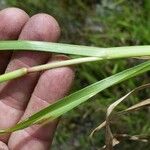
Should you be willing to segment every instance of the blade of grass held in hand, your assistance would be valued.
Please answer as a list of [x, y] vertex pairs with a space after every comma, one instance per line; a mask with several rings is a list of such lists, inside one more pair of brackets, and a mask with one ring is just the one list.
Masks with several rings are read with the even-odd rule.
[[23, 50], [40, 51], [51, 52], [69, 54], [78, 55], [95, 57], [99, 57], [103, 59], [109, 59], [122, 58], [135, 57], [146, 56], [150, 56], [150, 47], [149, 45], [141, 46], [130, 46], [120, 47], [104, 48], [88, 46], [76, 45], [67, 44], [59, 43], [42, 42], [36, 41], [1, 41], [0, 44], [0, 50]]
[[21, 77], [27, 74], [27, 68], [22, 68], [17, 70], [1, 75], [0, 76], [0, 83], [11, 80], [17, 78]]
[[126, 80], [130, 78], [134, 77], [143, 73], [150, 70], [150, 61], [148, 61], [132, 68], [128, 69], [109, 77], [104, 79], [76, 92], [66, 97], [55, 103], [40, 111], [23, 121], [19, 123], [13, 127], [8, 129], [2, 130], [0, 130], [0, 134], [8, 133], [9, 132], [13, 132], [27, 127], [31, 125], [40, 123], [46, 121], [50, 121], [59, 117], [65, 113], [71, 110], [95, 95], [100, 92], [104, 90], [109, 87]]
[[22, 68], [8, 73], [2, 74], [4, 75], [0, 75], [0, 83], [10, 80], [15, 79], [19, 77], [21, 77], [28, 74], [29, 73], [38, 72], [36, 71], [41, 71], [49, 69], [56, 68], [60, 67], [73, 65], [78, 64], [79, 64], [87, 62], [91, 62], [101, 60], [101, 58], [95, 57], [83, 57], [85, 58], [80, 58], [68, 60], [55, 62], [50, 63], [42, 65], [40, 65], [32, 67], [26, 68]]

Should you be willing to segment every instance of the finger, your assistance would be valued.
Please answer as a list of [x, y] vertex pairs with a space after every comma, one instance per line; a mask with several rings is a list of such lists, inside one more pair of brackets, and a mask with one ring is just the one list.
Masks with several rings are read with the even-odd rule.
[[[49, 70], [43, 73], [40, 78], [38, 82], [32, 95], [29, 103], [22, 119], [24, 119], [34, 113], [49, 105], [50, 104], [63, 97], [67, 94], [71, 86], [74, 79], [74, 72], [71, 68], [67, 67], [64, 67], [60, 68]], [[26, 129], [13, 133], [10, 138], [8, 144], [10, 149], [17, 150], [21, 148], [23, 150], [29, 149], [29, 148], [33, 150], [48, 150], [51, 144], [53, 137], [58, 121], [55, 121], [48, 124], [41, 126], [43, 125], [38, 125], [30, 127]], [[64, 57], [60, 56], [58, 57], [54, 57], [56, 58], [52, 60], [64, 59]]]
[[[1, 11], [0, 12], [0, 40], [13, 40], [18, 39], [18, 37], [20, 33], [22, 28], [29, 18], [29, 17], [23, 10], [16, 8], [8, 8]], [[11, 52], [0, 52], [0, 74], [4, 73], [4, 72], [6, 68], [8, 63], [11, 56]]]
[[[35, 86], [39, 76], [39, 73], [35, 73], [27, 76], [7, 83], [2, 85], [1, 87], [0, 102], [0, 128], [6, 128], [12, 126], [17, 123], [20, 118], [22, 115], [30, 97], [33, 90]], [[19, 37], [20, 40], [24, 39], [27, 40], [36, 40], [49, 41], [53, 41], [57, 39], [59, 35], [59, 29], [58, 24], [54, 18], [48, 15], [44, 14], [39, 14], [30, 18], [29, 20], [24, 27]], [[50, 56], [46, 53], [26, 52], [16, 52], [18, 53], [14, 53], [8, 66], [6, 71], [8, 72], [9, 71], [14, 70], [21, 67], [26, 66], [26, 67], [41, 64], [47, 62], [48, 57]], [[2, 138], [1, 140], [5, 140], [5, 142], [8, 138], [4, 137], [6, 138], [6, 140]]]
[[9, 150], [6, 144], [0, 141], [0, 150]]

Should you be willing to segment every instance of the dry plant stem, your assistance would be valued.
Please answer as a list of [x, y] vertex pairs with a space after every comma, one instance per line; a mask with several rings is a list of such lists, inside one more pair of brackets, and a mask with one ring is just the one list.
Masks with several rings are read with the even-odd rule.
[[74, 59], [63, 61], [55, 62], [47, 64], [36, 66], [28, 68], [22, 68], [8, 73], [1, 75], [0, 76], [0, 83], [10, 80], [20, 77], [21, 77], [29, 73], [38, 72], [36, 71], [41, 71], [49, 69], [61, 67], [66, 66], [77, 64], [83, 63], [85, 62], [89, 62], [101, 60], [103, 59], [96, 57], [83, 57], [85, 58], [80, 58]]

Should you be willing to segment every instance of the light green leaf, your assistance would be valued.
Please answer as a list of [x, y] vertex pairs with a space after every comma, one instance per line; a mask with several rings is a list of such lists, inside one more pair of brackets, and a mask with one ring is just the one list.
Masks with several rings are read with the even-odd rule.
[[0, 44], [0, 50], [23, 50], [40, 51], [51, 52], [69, 54], [85, 56], [98, 57], [99, 57], [103, 59], [107, 59], [124, 58], [132, 57], [145, 56], [149, 56], [150, 54], [150, 47], [149, 45], [141, 46], [129, 46], [121, 47], [103, 48], [89, 46], [75, 45], [59, 43], [42, 42], [36, 41], [1, 41]]
[[11, 132], [22, 129], [34, 124], [45, 122], [55, 119], [58, 117], [71, 110], [95, 95], [100, 92], [109, 87], [126, 80], [130, 78], [134, 77], [147, 71], [150, 70], [150, 61], [148, 61], [132, 68], [125, 70], [119, 73], [102, 80], [93, 84], [70, 95], [51, 105], [46, 108], [35, 114], [23, 121], [19, 123], [13, 127], [5, 130], [0, 130], [0, 133], [3, 134], [9, 132]]

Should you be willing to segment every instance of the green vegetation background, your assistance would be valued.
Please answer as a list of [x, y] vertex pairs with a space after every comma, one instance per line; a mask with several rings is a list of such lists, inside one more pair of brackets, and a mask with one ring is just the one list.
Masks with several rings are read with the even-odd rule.
[[[62, 36], [60, 42], [106, 47], [130, 45], [146, 45], [150, 44], [150, 0], [23, 0], [4, 0], [7, 4], [7, 6], [15, 6], [23, 9], [31, 15], [42, 12], [49, 13], [57, 19], [62, 29]], [[53, 150], [95, 150], [100, 148], [104, 143], [104, 131], [100, 131], [94, 136], [92, 140], [88, 137], [93, 128], [103, 121], [105, 117], [106, 108], [114, 101], [135, 87], [145, 83], [148, 83], [150, 78], [148, 73], [135, 79], [130, 80], [119, 85], [109, 89], [95, 97], [91, 100], [74, 110], [66, 114], [62, 119], [55, 137], [53, 145]], [[139, 63], [145, 60], [138, 60], [129, 59], [125, 60], [106, 61], [101, 63], [89, 63], [85, 65], [80, 65], [76, 70], [77, 77], [72, 91], [80, 89], [88, 85]], [[116, 133], [125, 133], [130, 135], [141, 134], [150, 134], [150, 109], [145, 109], [120, 117], [114, 117], [112, 124], [113, 132]], [[130, 141], [128, 140], [123, 142], [118, 146], [116, 146], [116, 150], [146, 150], [150, 149], [150, 143], [145, 143]], [[118, 111], [126, 108], [145, 98], [149, 98], [150, 94], [149, 89], [133, 96], [125, 103], [118, 106]]]

